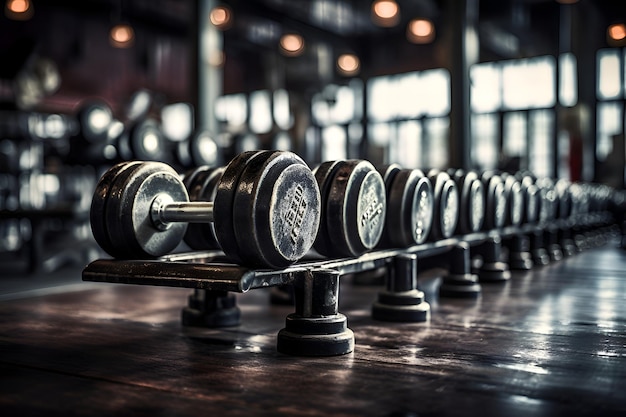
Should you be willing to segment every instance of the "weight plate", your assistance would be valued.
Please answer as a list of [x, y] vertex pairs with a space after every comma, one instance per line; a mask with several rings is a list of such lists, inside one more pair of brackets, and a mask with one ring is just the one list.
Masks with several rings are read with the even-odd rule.
[[151, 218], [151, 210], [153, 202], [157, 196], [164, 199], [168, 202], [188, 202], [187, 192], [178, 174], [168, 165], [157, 162], [144, 162], [134, 166], [117, 176], [112, 189], [112, 193], [107, 201], [106, 210], [110, 240], [117, 245], [127, 258], [149, 258], [161, 256], [170, 252], [180, 243], [187, 227], [187, 223], [172, 223], [161, 229], [155, 226]]
[[137, 161], [122, 162], [115, 165], [105, 172], [97, 183], [90, 207], [90, 222], [93, 236], [101, 248], [110, 255], [114, 257], [122, 257], [123, 255], [118, 250], [115, 244], [114, 245], [109, 236], [108, 228], [105, 210], [107, 201], [111, 192], [111, 188], [115, 180], [120, 173], [132, 166], [140, 163]]
[[232, 159], [226, 167], [219, 183], [214, 202], [214, 226], [219, 243], [223, 251], [237, 263], [242, 263], [242, 259], [239, 255], [239, 248], [235, 234], [234, 225], [234, 200], [239, 182], [240, 177], [246, 166], [252, 159], [261, 154], [259, 151], [251, 151], [238, 154]]
[[129, 144], [133, 158], [138, 160], [157, 161], [163, 159], [165, 152], [165, 140], [160, 127], [157, 122], [151, 119], [146, 119], [134, 125], [130, 130]]
[[484, 224], [484, 229], [489, 230], [497, 228], [501, 228], [504, 224], [506, 214], [507, 204], [506, 198], [504, 194], [504, 187], [501, 178], [492, 172], [485, 172], [482, 176], [482, 181], [485, 188], [485, 192], [486, 214]]
[[385, 184], [387, 190], [389, 190], [389, 185], [393, 180], [396, 174], [402, 169], [401, 165], [395, 163], [384, 165], [377, 168], [377, 172], [378, 171], [382, 177]]
[[524, 205], [521, 184], [514, 176], [506, 174], [504, 178], [504, 187], [507, 200], [507, 207], [508, 207], [506, 219], [506, 225], [518, 226], [522, 223]]
[[79, 124], [81, 137], [87, 142], [94, 143], [100, 142], [106, 140], [109, 126], [110, 126], [113, 120], [113, 116], [111, 108], [105, 102], [98, 100], [94, 100], [82, 104], [76, 115]]
[[433, 224], [430, 235], [430, 240], [438, 240], [450, 237], [454, 234], [458, 223], [459, 211], [459, 198], [458, 189], [454, 180], [450, 178], [449, 174], [434, 169], [429, 171], [428, 176], [433, 186], [434, 206]]
[[466, 173], [461, 170], [457, 170], [454, 174], [454, 178], [460, 194], [459, 205], [459, 218], [457, 228], [458, 233], [464, 234], [478, 232], [481, 228], [484, 221], [484, 209], [485, 203], [484, 188], [482, 183], [475, 172], [468, 172]]
[[527, 176], [522, 178], [521, 182], [522, 192], [524, 199], [523, 222], [527, 224], [535, 223], [538, 219], [539, 205], [539, 192], [538, 188], [534, 184], [532, 178]]
[[386, 222], [382, 239], [386, 246], [405, 247], [423, 243], [428, 236], [433, 223], [433, 190], [430, 182], [420, 170], [403, 169], [398, 171], [387, 186], [387, 205]]
[[330, 239], [328, 231], [327, 210], [327, 203], [333, 179], [337, 169], [342, 163], [342, 161], [326, 161], [315, 168], [313, 172], [320, 191], [321, 201], [321, 216], [319, 229], [314, 244], [315, 250], [319, 253], [326, 256], [332, 256], [333, 252], [333, 243]]
[[357, 256], [375, 247], [381, 239], [385, 221], [386, 211], [386, 199], [384, 183], [382, 177], [368, 161], [360, 160], [348, 160], [342, 162], [338, 168], [333, 178], [327, 202], [327, 217], [329, 237], [333, 245], [333, 253], [338, 256]]
[[290, 152], [280, 151], [265, 151], [248, 163], [241, 175], [234, 201], [234, 229], [240, 252], [240, 257], [249, 265], [277, 268], [285, 267], [303, 257], [312, 247], [319, 227], [320, 217], [320, 195], [318, 185], [312, 172], [302, 159]]
[[[218, 185], [225, 168], [211, 168], [205, 166], [201, 169], [197, 169], [194, 176], [190, 177], [189, 182], [183, 181], [188, 192], [190, 201], [214, 201]], [[190, 248], [197, 250], [214, 249], [219, 249], [220, 247], [215, 231], [214, 222], [209, 223], [190, 223], [184, 236], [184, 240]]]
[[221, 162], [221, 157], [218, 145], [209, 132], [205, 130], [198, 132], [190, 138], [189, 145], [189, 152], [192, 164], [196, 166], [206, 165], [211, 166], [218, 166]]

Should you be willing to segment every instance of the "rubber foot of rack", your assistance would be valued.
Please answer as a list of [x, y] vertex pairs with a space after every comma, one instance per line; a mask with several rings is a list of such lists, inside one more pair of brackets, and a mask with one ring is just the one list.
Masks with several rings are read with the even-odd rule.
[[221, 327], [227, 327], [238, 326], [240, 323], [241, 313], [239, 308], [237, 307], [221, 309], [208, 313], [203, 311], [194, 309], [186, 306], [182, 311], [182, 322], [183, 326], [200, 327], [214, 328]]
[[450, 274], [444, 277], [443, 281], [439, 288], [439, 297], [458, 298], [478, 298], [482, 291], [482, 287], [478, 282], [478, 275], [467, 273], [465, 274]]
[[378, 302], [374, 303], [372, 307], [372, 317], [376, 320], [395, 322], [421, 322], [428, 321], [430, 317], [430, 305], [424, 301], [424, 292], [417, 290], [412, 290], [403, 292], [383, 292], [379, 293]]
[[503, 262], [492, 262], [488, 263], [484, 263], [481, 268], [478, 275], [481, 282], [495, 282], [506, 281], [511, 278], [511, 273], [509, 269], [507, 264]]
[[354, 334], [347, 326], [347, 319], [345, 315], [340, 313], [330, 316], [317, 318], [303, 317], [293, 314], [287, 316], [285, 328], [279, 331], [277, 339], [277, 350], [281, 353], [296, 356], [335, 356], [351, 353], [354, 349]]
[[544, 266], [549, 264], [550, 262], [550, 258], [546, 250], [542, 248], [543, 249], [537, 249], [532, 251], [532, 253], [533, 261], [535, 265]]

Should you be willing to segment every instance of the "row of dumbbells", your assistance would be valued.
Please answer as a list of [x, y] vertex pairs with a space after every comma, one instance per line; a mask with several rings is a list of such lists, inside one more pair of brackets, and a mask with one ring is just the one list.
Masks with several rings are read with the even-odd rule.
[[238, 154], [226, 167], [212, 168], [204, 166], [188, 171], [182, 175], [164, 163], [132, 161], [117, 164], [105, 173], [97, 184], [91, 207], [91, 223], [94, 236], [102, 249], [115, 258], [136, 259], [160, 257], [173, 251], [183, 242], [194, 250], [221, 249], [232, 262], [254, 267], [283, 268], [311, 253], [331, 258], [354, 257], [377, 248], [403, 248], [461, 235], [526, 224], [547, 223], [558, 218], [572, 218], [589, 212], [606, 210], [611, 201], [611, 189], [605, 186], [538, 179], [528, 173], [506, 174], [432, 170], [426, 173], [416, 169], [404, 169], [395, 164], [377, 168], [366, 160], [344, 160], [324, 162], [312, 170], [296, 154], [280, 151], [255, 151]]

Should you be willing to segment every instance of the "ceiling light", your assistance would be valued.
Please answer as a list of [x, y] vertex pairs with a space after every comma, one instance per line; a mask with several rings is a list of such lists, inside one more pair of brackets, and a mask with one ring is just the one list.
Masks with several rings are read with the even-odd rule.
[[209, 17], [211, 23], [217, 28], [221, 30], [225, 30], [231, 27], [232, 19], [232, 13], [230, 9], [226, 6], [218, 6], [211, 10]]
[[418, 44], [424, 44], [429, 43], [433, 41], [435, 36], [435, 28], [433, 22], [427, 19], [420, 18], [411, 20], [407, 26], [407, 38], [410, 42]]
[[304, 49], [304, 40], [301, 35], [295, 34], [286, 34], [281, 37], [280, 42], [280, 46], [282, 53], [288, 56], [296, 56], [301, 55]]
[[372, 19], [375, 24], [379, 26], [386, 27], [391, 27], [397, 25], [399, 21], [399, 9], [398, 5], [395, 1], [391, 0], [377, 0], [372, 4], [371, 13]]
[[118, 24], [111, 29], [110, 34], [110, 40], [113, 47], [120, 48], [127, 48], [133, 45], [134, 39], [134, 30], [130, 25], [126, 24]]
[[613, 24], [609, 26], [607, 30], [607, 34], [609, 38], [615, 41], [621, 41], [625, 39], [626, 37], [626, 25], [623, 23], [616, 23], [618, 24]]
[[359, 73], [360, 69], [360, 60], [356, 55], [352, 54], [341, 54], [337, 60], [337, 66], [340, 73], [346, 76], [353, 76]]
[[30, 19], [33, 15], [33, 6], [30, 0], [7, 0], [5, 10], [5, 14], [7, 18], [14, 20], [26, 20]]

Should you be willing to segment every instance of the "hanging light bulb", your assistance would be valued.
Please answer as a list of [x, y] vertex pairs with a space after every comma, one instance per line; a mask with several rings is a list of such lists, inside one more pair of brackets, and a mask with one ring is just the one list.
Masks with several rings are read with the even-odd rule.
[[377, 0], [372, 4], [371, 13], [372, 19], [375, 24], [382, 27], [392, 27], [398, 24], [399, 20], [399, 8], [397, 3], [393, 0]]
[[433, 41], [435, 36], [435, 28], [433, 22], [427, 19], [422, 18], [418, 18], [410, 21], [407, 27], [407, 38], [410, 42], [418, 44], [424, 44], [429, 43]]
[[225, 30], [231, 27], [232, 21], [232, 12], [230, 8], [222, 5], [223, 6], [218, 6], [211, 10], [209, 17], [210, 22], [218, 29]]
[[33, 16], [34, 10], [31, 0], [7, 0], [5, 7], [5, 14], [7, 18], [14, 20], [28, 20]]
[[617, 23], [609, 26], [607, 30], [607, 34], [609, 38], [615, 41], [621, 41], [625, 39], [626, 37], [626, 25], [623, 23]]
[[134, 41], [134, 30], [130, 25], [126, 24], [118, 24], [111, 28], [110, 33], [110, 39], [111, 45], [117, 48], [127, 48], [133, 45]]
[[358, 57], [353, 54], [347, 53], [339, 56], [337, 60], [337, 67], [339, 71], [342, 75], [349, 76], [353, 76], [359, 73], [360, 69], [360, 61]]
[[304, 40], [301, 35], [290, 33], [282, 36], [279, 43], [281, 51], [284, 55], [289, 56], [297, 56], [301, 55], [304, 50]]

